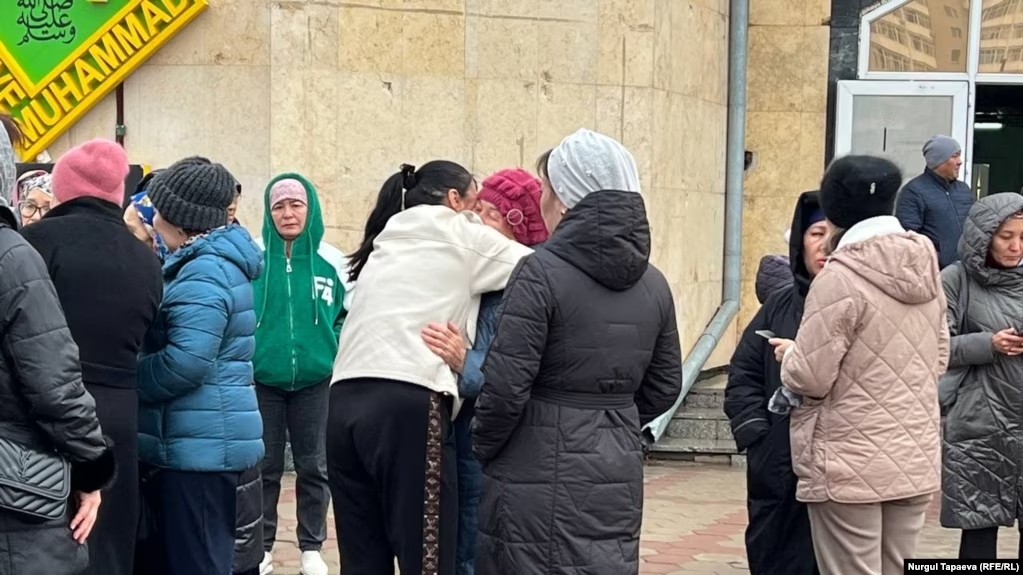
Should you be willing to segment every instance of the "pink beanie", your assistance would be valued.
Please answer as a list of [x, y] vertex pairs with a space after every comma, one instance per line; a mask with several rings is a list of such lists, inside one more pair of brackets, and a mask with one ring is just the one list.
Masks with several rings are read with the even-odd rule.
[[273, 184], [270, 190], [270, 199], [269, 204], [271, 209], [279, 203], [286, 200], [293, 200], [298, 201], [304, 204], [308, 204], [308, 194], [303, 184], [298, 180], [291, 178], [286, 178], [278, 181]]
[[51, 187], [54, 196], [60, 204], [81, 197], [94, 197], [121, 206], [125, 203], [125, 179], [129, 171], [128, 159], [122, 147], [111, 141], [100, 139], [94, 139], [70, 150], [57, 161], [53, 169]]
[[541, 181], [527, 171], [520, 169], [506, 169], [495, 173], [483, 181], [478, 199], [494, 204], [512, 228], [516, 241], [527, 246], [534, 246], [547, 240], [549, 234], [541, 215], [540, 205]]

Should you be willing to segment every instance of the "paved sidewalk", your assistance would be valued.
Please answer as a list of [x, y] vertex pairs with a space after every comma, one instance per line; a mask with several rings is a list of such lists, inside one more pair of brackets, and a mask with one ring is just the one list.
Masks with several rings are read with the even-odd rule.
[[[711, 574], [725, 575], [748, 573], [743, 546], [743, 534], [746, 522], [744, 470], [721, 465], [672, 462], [651, 462], [646, 469], [646, 492], [641, 554], [641, 575], [666, 574], [672, 575]], [[298, 575], [299, 555], [295, 534], [294, 475], [285, 478], [280, 509], [280, 530], [275, 551], [275, 575]], [[958, 550], [958, 532], [942, 529], [938, 523], [938, 506], [936, 502], [931, 507], [917, 553], [918, 557], [955, 557]], [[332, 515], [329, 530], [330, 540], [324, 550], [332, 575], [340, 573]], [[1000, 542], [1001, 557], [1015, 557], [1018, 539], [1015, 530], [1004, 529]]]

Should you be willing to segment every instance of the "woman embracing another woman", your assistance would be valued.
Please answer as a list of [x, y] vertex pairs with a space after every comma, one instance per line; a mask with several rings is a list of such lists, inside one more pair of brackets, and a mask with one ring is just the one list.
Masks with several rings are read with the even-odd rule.
[[352, 280], [358, 282], [341, 337], [333, 374], [327, 430], [328, 473], [345, 575], [379, 575], [393, 572], [395, 556], [403, 574], [454, 574], [456, 556], [457, 506], [457, 461], [452, 422], [460, 404], [456, 373], [422, 339], [422, 330], [431, 323], [452, 324], [460, 333], [474, 334], [481, 295], [503, 289], [519, 260], [533, 251], [485, 224], [471, 211], [476, 204], [477, 186], [471, 174], [463, 166], [447, 161], [432, 161], [417, 169], [407, 164], [385, 182], [367, 222], [364, 240], [350, 260]]

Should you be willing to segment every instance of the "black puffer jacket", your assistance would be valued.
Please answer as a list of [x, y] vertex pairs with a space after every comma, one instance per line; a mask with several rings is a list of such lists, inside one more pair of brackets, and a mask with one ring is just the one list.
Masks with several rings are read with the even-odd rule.
[[234, 564], [233, 569], [234, 573], [244, 573], [258, 568], [264, 556], [262, 523], [263, 523], [261, 466], [257, 465], [252, 468], [241, 473], [238, 486], [236, 491], [237, 495], [236, 523]]
[[755, 331], [768, 329], [781, 338], [794, 339], [802, 318], [804, 302], [811, 280], [803, 258], [803, 237], [809, 227], [808, 216], [820, 208], [816, 192], [805, 192], [798, 199], [791, 228], [789, 286], [771, 294], [746, 328], [731, 359], [724, 406], [738, 450], [747, 450], [747, 490], [749, 522], [745, 538], [749, 567], [752, 575], [811, 575], [817, 572], [806, 505], [795, 500], [797, 479], [792, 467], [788, 417], [771, 413], [767, 409], [769, 399], [781, 385], [780, 366], [774, 355], [774, 349]]
[[768, 255], [761, 258], [755, 278], [755, 292], [759, 303], [763, 305], [773, 293], [782, 290], [788, 289], [792, 286], [794, 279], [789, 257], [780, 255]]
[[[41, 258], [13, 228], [13, 217], [6, 208], [0, 209], [0, 289], [0, 436], [37, 449], [54, 449], [72, 461], [72, 489], [76, 491], [95, 491], [109, 484], [115, 472], [114, 457], [101, 432], [94, 401], [83, 386], [77, 347], [70, 334], [56, 293]], [[68, 505], [68, 517], [50, 521], [29, 520], [12, 511], [0, 510], [0, 575], [44, 575], [80, 573], [88, 565], [88, 549], [73, 541], [68, 525], [75, 507]]]
[[556, 574], [621, 575], [637, 573], [643, 496], [643, 472], [640, 427], [673, 406], [681, 390], [681, 357], [672, 295], [663, 274], [648, 264], [650, 237], [644, 204], [640, 194], [612, 191], [591, 193], [567, 214], [548, 243], [521, 262], [507, 287], [496, 335], [483, 368], [485, 378], [473, 426], [474, 451], [485, 467], [480, 519], [481, 543], [477, 572], [489, 575]]

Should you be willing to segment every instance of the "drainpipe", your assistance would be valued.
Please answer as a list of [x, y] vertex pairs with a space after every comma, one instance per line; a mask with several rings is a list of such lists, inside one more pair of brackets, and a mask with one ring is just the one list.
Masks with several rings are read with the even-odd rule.
[[674, 405], [664, 414], [647, 425], [642, 432], [646, 447], [653, 445], [665, 432], [670, 421], [738, 312], [741, 287], [741, 260], [743, 187], [745, 157], [746, 86], [749, 0], [730, 0], [728, 108], [727, 120], [724, 242], [722, 303], [682, 364], [682, 390]]

